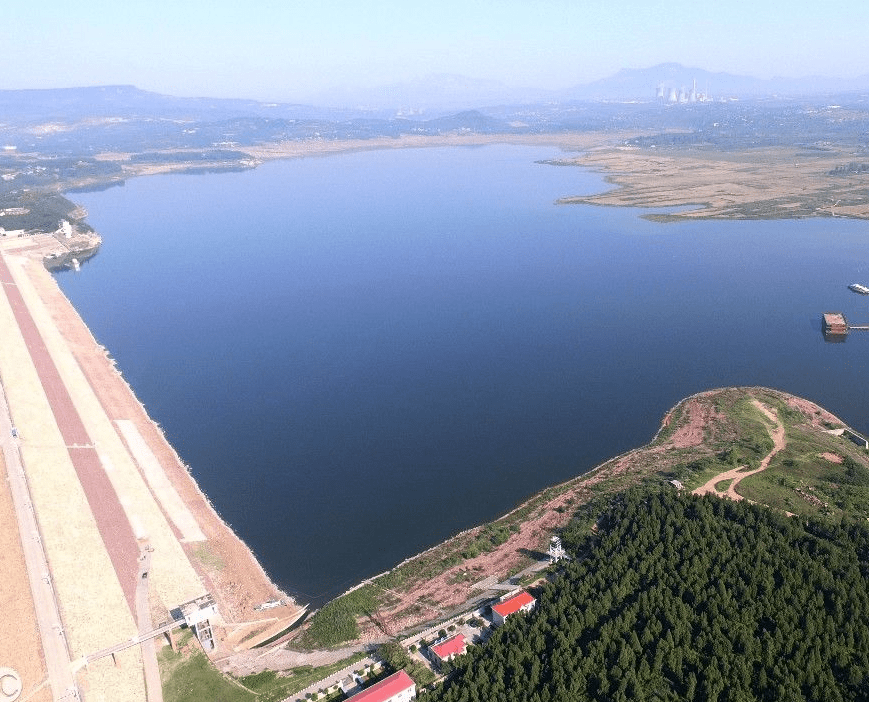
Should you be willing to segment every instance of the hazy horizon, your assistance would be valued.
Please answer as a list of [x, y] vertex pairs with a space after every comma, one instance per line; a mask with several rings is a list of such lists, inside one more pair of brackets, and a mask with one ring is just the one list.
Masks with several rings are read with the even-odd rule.
[[863, 49], [869, 6], [850, 1], [839, 4], [833, 14], [825, 6], [801, 7], [779, 2], [742, 2], [710, 8], [685, 0], [671, 0], [654, 7], [639, 2], [593, 4], [554, 0], [531, 3], [481, 1], [468, 6], [452, 0], [434, 5], [409, 5], [390, 0], [360, 4], [329, 0], [317, 4], [252, 2], [243, 11], [223, 0], [116, 4], [102, 0], [74, 7], [56, 0], [6, 7], [6, 26], [16, 28], [5, 36], [6, 70], [0, 83], [2, 89], [55, 88], [129, 84], [166, 95], [244, 98], [280, 102], [305, 101], [330, 91], [375, 88], [414, 81], [433, 75], [456, 75], [498, 82], [512, 89], [560, 90], [608, 77], [625, 68], [638, 69], [671, 62], [706, 70], [761, 78], [823, 76], [850, 78], [869, 73], [869, 61]]

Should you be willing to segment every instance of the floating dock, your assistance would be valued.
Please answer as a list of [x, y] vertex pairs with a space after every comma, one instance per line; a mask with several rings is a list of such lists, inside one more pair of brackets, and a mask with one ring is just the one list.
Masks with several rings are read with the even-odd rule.
[[825, 335], [843, 336], [848, 334], [849, 326], [843, 313], [839, 312], [825, 312], [823, 315], [823, 331]]
[[844, 338], [851, 330], [869, 330], [869, 325], [857, 325], [849, 324], [844, 314], [840, 312], [825, 312], [823, 315], [823, 333], [826, 339], [830, 337], [836, 340], [844, 340]]

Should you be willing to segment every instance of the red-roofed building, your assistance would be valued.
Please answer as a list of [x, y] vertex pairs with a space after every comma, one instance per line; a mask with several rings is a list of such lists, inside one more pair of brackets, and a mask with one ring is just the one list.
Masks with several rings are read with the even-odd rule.
[[400, 670], [368, 688], [350, 697], [355, 702], [405, 702], [416, 698], [416, 690], [415, 683], [404, 670]]
[[434, 644], [429, 648], [440, 664], [450, 660], [456, 656], [464, 654], [467, 649], [467, 643], [464, 634], [459, 633], [440, 642]]
[[494, 623], [499, 626], [503, 624], [508, 616], [518, 611], [529, 612], [534, 608], [537, 600], [528, 593], [523, 591], [492, 606], [492, 613]]

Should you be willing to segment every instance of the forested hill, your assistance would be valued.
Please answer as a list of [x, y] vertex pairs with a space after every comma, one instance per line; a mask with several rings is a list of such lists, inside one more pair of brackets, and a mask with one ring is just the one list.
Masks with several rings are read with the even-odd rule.
[[620, 495], [600, 520], [596, 536], [583, 537], [577, 560], [567, 565], [564, 576], [545, 586], [537, 610], [525, 619], [517, 617], [496, 633], [487, 646], [475, 647], [456, 664], [456, 675], [427, 699], [448, 702], [583, 700], [869, 700], [869, 529], [864, 521], [846, 519], [840, 524], [789, 517], [764, 507], [713, 498], [636, 489]]

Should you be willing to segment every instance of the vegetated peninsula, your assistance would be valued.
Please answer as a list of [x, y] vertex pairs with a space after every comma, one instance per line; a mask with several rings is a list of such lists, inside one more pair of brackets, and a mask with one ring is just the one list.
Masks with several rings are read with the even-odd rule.
[[[315, 647], [389, 643], [396, 651], [383, 649], [387, 671], [407, 665], [417, 675], [421, 651], [447, 623], [471, 621], [506, 590], [526, 587], [539, 600], [535, 611], [483, 632], [488, 642], [473, 646], [441, 669], [447, 677], [429, 689], [432, 700], [627, 700], [864, 699], [869, 677], [869, 461], [865, 440], [817, 404], [774, 390], [754, 387], [711, 390], [685, 399], [667, 413], [651, 444], [614, 458], [585, 475], [545, 490], [495, 522], [471, 529], [369, 581], [321, 609], [289, 648]], [[269, 668], [287, 673], [282, 689], [289, 695], [297, 652], [280, 650], [269, 653]], [[570, 558], [551, 566], [545, 553], [552, 535], [559, 534]], [[257, 669], [252, 655], [243, 668], [225, 668], [236, 674]], [[255, 689], [267, 679], [256, 675], [240, 679]], [[417, 683], [429, 686], [431, 677], [419, 677]]]
[[705, 392], [684, 400], [666, 415], [659, 433], [649, 445], [616, 457], [590, 472], [542, 492], [494, 522], [467, 531], [332, 601], [315, 615], [298, 642], [316, 647], [333, 646], [352, 641], [377, 641], [489, 600], [498, 590], [496, 583], [510, 578], [543, 559], [551, 534], [560, 533], [576, 549], [616, 495], [634, 486], [657, 486], [667, 482], [671, 490], [713, 492], [723, 498], [732, 487], [732, 499], [747, 499], [779, 512], [820, 519], [837, 524], [852, 518], [869, 519], [869, 455], [848, 437], [844, 423], [813, 403], [765, 388], [733, 388]]

